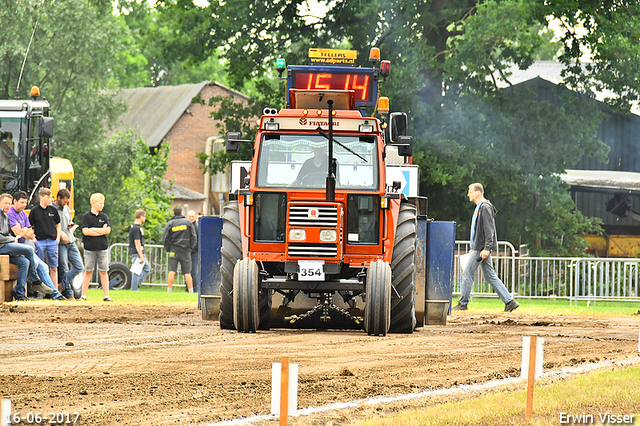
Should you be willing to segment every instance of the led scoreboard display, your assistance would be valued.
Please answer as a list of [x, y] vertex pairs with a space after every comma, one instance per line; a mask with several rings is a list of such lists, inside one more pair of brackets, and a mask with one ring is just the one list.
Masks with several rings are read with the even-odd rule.
[[298, 70], [290, 69], [291, 84], [291, 88], [295, 89], [318, 90], [353, 90], [355, 93], [355, 102], [359, 105], [373, 105], [375, 102], [374, 95], [375, 97], [374, 89], [377, 83], [377, 76], [374, 69], [344, 68], [340, 70], [326, 67], [322, 70], [309, 71], [309, 67], [303, 67], [307, 69]]

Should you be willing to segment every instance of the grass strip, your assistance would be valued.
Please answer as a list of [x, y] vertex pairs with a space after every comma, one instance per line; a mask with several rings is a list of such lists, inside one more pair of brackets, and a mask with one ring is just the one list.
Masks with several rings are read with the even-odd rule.
[[[198, 293], [188, 293], [184, 291], [184, 287], [174, 287], [169, 294], [166, 287], [146, 286], [142, 286], [141, 290], [136, 292], [129, 290], [110, 290], [109, 295], [115, 301], [110, 303], [121, 304], [156, 305], [177, 304], [191, 303], [195, 306], [198, 300]], [[102, 302], [104, 296], [102, 289], [92, 289], [90, 288], [87, 293], [87, 302]]]
[[[634, 366], [623, 368], [613, 367], [605, 371], [593, 372], [568, 379], [563, 379], [543, 385], [536, 386], [534, 393], [533, 417], [530, 421], [525, 418], [526, 398], [526, 390], [506, 391], [456, 402], [452, 402], [415, 410], [387, 413], [384, 409], [379, 412], [379, 417], [351, 422], [355, 426], [372, 426], [391, 425], [414, 426], [462, 426], [527, 425], [541, 426], [567, 424], [627, 424], [640, 425], [640, 367]], [[632, 422], [622, 423], [630, 418]]]
[[[636, 316], [640, 315], [640, 302], [612, 301], [605, 301], [591, 302], [588, 306], [586, 301], [579, 301], [577, 305], [570, 305], [568, 300], [564, 299], [518, 299], [520, 306], [513, 314], [544, 315], [585, 316]], [[503, 312], [504, 305], [499, 298], [490, 298], [474, 297], [471, 303], [468, 304], [469, 311], [479, 313], [494, 313]], [[454, 299], [454, 306], [456, 302]]]

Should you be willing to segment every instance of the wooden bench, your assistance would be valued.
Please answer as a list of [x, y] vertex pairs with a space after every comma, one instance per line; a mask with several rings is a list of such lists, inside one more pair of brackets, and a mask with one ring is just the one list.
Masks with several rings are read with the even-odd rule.
[[18, 270], [18, 266], [10, 263], [9, 259], [9, 255], [0, 255], [0, 303], [13, 301], [12, 290], [16, 283]]

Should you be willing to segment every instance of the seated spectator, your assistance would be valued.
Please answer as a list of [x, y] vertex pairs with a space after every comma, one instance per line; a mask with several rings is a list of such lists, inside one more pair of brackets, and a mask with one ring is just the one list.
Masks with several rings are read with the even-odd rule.
[[29, 278], [32, 282], [32, 289], [48, 295], [50, 297], [55, 300], [67, 300], [55, 287], [50, 277], [47, 266], [36, 256], [33, 248], [27, 245], [25, 239], [33, 241], [35, 236], [27, 215], [24, 211], [26, 207], [27, 201], [26, 193], [19, 191], [15, 195], [13, 205], [11, 205], [12, 195], [4, 194], [0, 195], [0, 205], [6, 214], [10, 228], [9, 232], [13, 234], [16, 241], [9, 249], [14, 253], [23, 255], [29, 262]]

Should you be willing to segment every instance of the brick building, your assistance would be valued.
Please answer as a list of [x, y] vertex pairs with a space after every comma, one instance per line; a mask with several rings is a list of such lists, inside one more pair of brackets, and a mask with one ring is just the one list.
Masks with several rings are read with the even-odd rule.
[[[199, 167], [199, 161], [196, 154], [207, 150], [207, 141], [211, 142], [218, 137], [220, 129], [216, 127], [217, 122], [209, 116], [216, 106], [208, 106], [209, 99], [216, 96], [234, 96], [239, 102], [248, 100], [247, 96], [215, 82], [207, 82], [174, 86], [148, 87], [122, 90], [116, 97], [128, 105], [128, 111], [120, 117], [121, 128], [132, 128], [148, 143], [151, 153], [166, 146], [170, 147], [168, 162], [168, 168], [165, 179], [174, 183], [168, 189], [174, 196], [174, 205], [181, 205], [205, 214], [218, 212], [219, 196], [210, 189], [226, 185], [215, 181], [218, 177], [208, 178]], [[206, 178], [214, 180], [206, 192], [205, 183]], [[198, 97], [203, 100], [205, 105], [193, 101]], [[210, 206], [209, 211], [204, 211], [203, 204]], [[208, 199], [208, 204], [203, 202]]]

